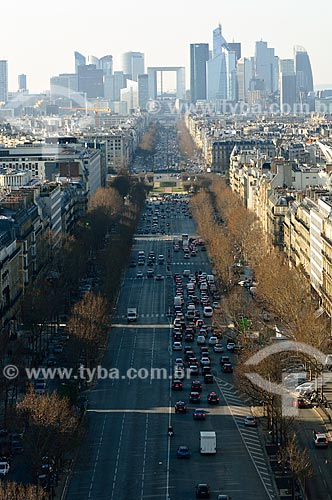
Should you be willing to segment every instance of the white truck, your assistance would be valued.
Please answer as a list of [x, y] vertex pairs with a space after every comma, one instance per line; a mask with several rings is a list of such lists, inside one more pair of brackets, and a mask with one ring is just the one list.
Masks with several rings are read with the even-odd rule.
[[200, 453], [203, 454], [216, 454], [217, 450], [216, 433], [215, 431], [200, 431]]
[[129, 322], [133, 322], [137, 321], [137, 308], [128, 308], [127, 311], [127, 321]]

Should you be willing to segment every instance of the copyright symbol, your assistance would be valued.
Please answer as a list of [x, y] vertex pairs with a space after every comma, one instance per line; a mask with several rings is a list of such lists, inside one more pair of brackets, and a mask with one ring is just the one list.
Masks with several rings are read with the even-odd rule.
[[159, 113], [161, 109], [161, 105], [159, 101], [157, 100], [149, 100], [147, 103], [147, 109], [148, 113], [153, 114], [157, 114]]
[[13, 365], [8, 365], [3, 368], [3, 374], [8, 380], [12, 380], [18, 377], [19, 373], [19, 370], [17, 366]]

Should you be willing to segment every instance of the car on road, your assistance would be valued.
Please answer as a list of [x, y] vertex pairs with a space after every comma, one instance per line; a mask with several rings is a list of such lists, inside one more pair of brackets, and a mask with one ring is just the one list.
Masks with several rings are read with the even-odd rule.
[[10, 465], [9, 462], [5, 461], [1, 461], [0, 464], [0, 475], [4, 476], [8, 473], [10, 469]]
[[202, 385], [200, 381], [198, 380], [194, 380], [193, 382], [192, 380], [191, 389], [192, 391], [201, 392], [202, 392]]
[[206, 418], [206, 411], [202, 409], [195, 409], [193, 412], [193, 419], [196, 420], [205, 420]]
[[212, 392], [208, 394], [207, 398], [207, 402], [210, 404], [219, 404], [219, 397], [213, 390]]
[[315, 432], [314, 431], [313, 440], [313, 441], [315, 448], [327, 448], [329, 443], [327, 437], [325, 433]]
[[210, 306], [205, 306], [203, 310], [203, 316], [206, 318], [208, 318], [212, 317], [213, 313], [213, 308]]
[[173, 345], [172, 347], [173, 351], [182, 351], [182, 343], [179, 341], [175, 341], [174, 343], [173, 341]]
[[189, 449], [187, 446], [179, 446], [177, 449], [177, 458], [190, 458], [190, 454]]
[[189, 399], [191, 403], [200, 403], [200, 393], [196, 391], [191, 391], [190, 394]]
[[217, 344], [218, 340], [219, 339], [215, 336], [211, 336], [209, 339], [209, 342], [208, 342], [210, 346], [213, 346]]
[[303, 398], [294, 398], [292, 404], [294, 408], [302, 409], [306, 408], [307, 405], [305, 399]]
[[197, 338], [197, 345], [202, 345], [206, 343], [206, 339], [204, 335], [198, 335]]
[[222, 356], [220, 360], [220, 364], [223, 366], [224, 364], [229, 363], [227, 364], [231, 363], [230, 357], [228, 356]]
[[233, 367], [231, 363], [224, 363], [222, 366], [223, 372], [226, 373], [233, 373]]
[[253, 416], [249, 415], [244, 418], [244, 425], [247, 427], [255, 427], [257, 426], [257, 422], [255, 417]]
[[230, 495], [221, 494], [217, 496], [217, 500], [232, 500], [232, 497], [228, 496]]
[[208, 484], [204, 483], [200, 483], [196, 485], [195, 490], [196, 498], [201, 498], [205, 499], [206, 498], [210, 498], [210, 488]]
[[175, 413], [186, 413], [187, 409], [186, 404], [182, 401], [178, 401], [175, 405]]
[[181, 380], [177, 379], [175, 379], [174, 381], [173, 379], [172, 386], [172, 390], [175, 391], [182, 391], [183, 385]]
[[157, 274], [155, 278], [156, 281], [162, 281], [164, 278], [164, 276], [160, 274]]
[[231, 352], [233, 352], [235, 347], [235, 343], [232, 341], [228, 341], [226, 347], [227, 350]]
[[216, 344], [215, 344], [213, 348], [214, 352], [218, 353], [223, 352], [224, 352], [224, 348], [222, 344], [218, 343]]
[[140, 270], [138, 273], [137, 271], [136, 278], [138, 279], [142, 279], [143, 278], [143, 274]]
[[299, 394], [301, 396], [307, 396], [311, 394], [315, 389], [315, 383], [313, 382], [306, 382], [304, 383], [299, 385], [295, 388], [295, 392]]
[[207, 356], [202, 356], [200, 361], [200, 365], [203, 366], [209, 366], [211, 363], [210, 358]]
[[208, 373], [204, 375], [204, 383], [208, 384], [212, 384], [214, 382], [213, 375], [209, 373]]

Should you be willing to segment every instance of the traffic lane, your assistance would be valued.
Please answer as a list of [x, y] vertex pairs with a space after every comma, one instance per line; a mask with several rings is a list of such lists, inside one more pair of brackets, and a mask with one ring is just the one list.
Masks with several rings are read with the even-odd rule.
[[[194, 496], [195, 484], [201, 482], [210, 484], [213, 498], [220, 494], [228, 494], [235, 500], [245, 500], [268, 499], [268, 496], [258, 476], [250, 457], [242, 443], [241, 437], [229, 412], [228, 407], [222, 405], [214, 410], [202, 405], [196, 405], [210, 411], [205, 421], [194, 421], [192, 417], [193, 406], [191, 406], [187, 415], [175, 415], [173, 419], [175, 433], [171, 446], [171, 464], [170, 499], [175, 500], [191, 500]], [[199, 431], [208, 431], [215, 430], [217, 437], [217, 455], [201, 455], [199, 451]], [[176, 458], [176, 448], [181, 445], [187, 445], [191, 452], [191, 458], [188, 460]]]
[[299, 442], [302, 447], [308, 449], [314, 473], [314, 476], [307, 480], [307, 485], [308, 489], [316, 500], [328, 500], [331, 498], [332, 484], [331, 470], [332, 456], [332, 447], [331, 442], [329, 448], [325, 449], [315, 449], [313, 443], [313, 431], [322, 432], [326, 432], [325, 426], [317, 412], [313, 409], [299, 409], [299, 425], [297, 429], [296, 435]]
[[[142, 491], [149, 490], [149, 495], [158, 499], [161, 478], [166, 475], [162, 467], [157, 468], [161, 474], [156, 474], [156, 463], [161, 462], [165, 465], [166, 442], [164, 430], [164, 442], [161, 441], [161, 428], [166, 429], [168, 414], [168, 395], [169, 379], [153, 380], [146, 379], [142, 380], [136, 379], [130, 382], [130, 387], [126, 386], [126, 381], [121, 378], [114, 386], [112, 391], [107, 391], [109, 399], [105, 401], [103, 409], [99, 405], [94, 409], [90, 408], [90, 412], [96, 413], [106, 411], [113, 425], [112, 436], [119, 436], [119, 445], [108, 446], [105, 440], [100, 452], [99, 467], [96, 473], [96, 484], [93, 489], [94, 495], [99, 495], [103, 477], [108, 474], [109, 479], [104, 480], [104, 490], [108, 494], [112, 494], [110, 498], [141, 498]], [[142, 359], [140, 355], [140, 343], [146, 353], [144, 338], [140, 340], [135, 349], [137, 359]], [[123, 487], [123, 478], [134, 477], [129, 486]], [[114, 478], [109, 477], [111, 470]], [[167, 361], [166, 353], [163, 361]]]

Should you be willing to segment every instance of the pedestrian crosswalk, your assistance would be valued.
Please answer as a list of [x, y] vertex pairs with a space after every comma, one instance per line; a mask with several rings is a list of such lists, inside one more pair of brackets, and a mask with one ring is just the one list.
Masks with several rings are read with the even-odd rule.
[[256, 469], [270, 499], [271, 500], [276, 500], [277, 498], [273, 482], [271, 478], [271, 471], [268, 464], [266, 455], [257, 428], [244, 426], [244, 419], [246, 416], [251, 414], [249, 404], [249, 399], [243, 399], [241, 393], [231, 384], [217, 377], [215, 379], [220, 391], [224, 398], [237, 427], [246, 448]]
[[[158, 314], [150, 313], [152, 314], [146, 313], [148, 314], [141, 314], [140, 313], [139, 318], [162, 318], [167, 317], [167, 314], [161, 313], [156, 313]], [[125, 319], [128, 317], [124, 314], [122, 315], [116, 315], [112, 318], [117, 319]]]

